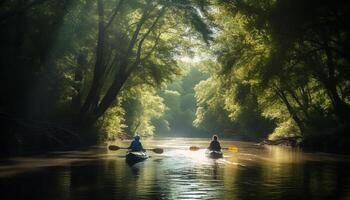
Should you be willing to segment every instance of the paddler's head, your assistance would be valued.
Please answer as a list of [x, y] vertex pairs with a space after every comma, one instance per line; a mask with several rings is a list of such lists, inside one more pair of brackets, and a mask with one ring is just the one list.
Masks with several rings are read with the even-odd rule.
[[217, 135], [213, 135], [212, 140], [217, 141], [218, 140], [218, 136]]
[[140, 139], [140, 137], [141, 136], [138, 135], [134, 136], [134, 140], [137, 141], [141, 140]]

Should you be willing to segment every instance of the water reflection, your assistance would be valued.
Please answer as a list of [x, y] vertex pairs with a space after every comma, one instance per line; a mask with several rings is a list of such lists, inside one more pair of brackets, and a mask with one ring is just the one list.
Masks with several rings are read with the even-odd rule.
[[[350, 163], [348, 157], [319, 154], [309, 154], [296, 150], [274, 147], [261, 147], [253, 144], [228, 141], [223, 141], [223, 146], [235, 145], [241, 149], [239, 153], [224, 152], [224, 158], [215, 160], [206, 157], [203, 149], [193, 152], [188, 150], [189, 146], [207, 146], [208, 141], [198, 140], [171, 139], [159, 141], [152, 140], [143, 142], [145, 147], [165, 147], [165, 153], [160, 155], [149, 152], [150, 159], [132, 166], [127, 165], [124, 158], [125, 152], [121, 151], [107, 151], [106, 148], [80, 152], [65, 152], [29, 158], [14, 158], [2, 162], [0, 169], [0, 185], [1, 199], [102, 199], [225, 199], [350, 199], [350, 193]], [[120, 146], [128, 145], [127, 142], [116, 144]]]

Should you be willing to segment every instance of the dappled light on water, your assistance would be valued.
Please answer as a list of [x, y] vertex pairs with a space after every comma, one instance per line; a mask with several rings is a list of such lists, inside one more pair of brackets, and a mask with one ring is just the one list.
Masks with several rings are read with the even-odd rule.
[[286, 148], [278, 146], [267, 146], [266, 148], [269, 155], [270, 155], [269, 157], [270, 161], [280, 163], [295, 163], [302, 162], [303, 160], [301, 151], [298, 149]]
[[191, 162], [203, 163], [208, 161], [208, 159], [209, 158], [205, 157], [205, 149], [201, 149], [197, 151], [186, 151], [185, 154], [186, 155], [193, 161]]
[[[333, 193], [341, 197], [349, 196], [350, 188], [349, 171], [350, 163], [347, 157], [319, 154], [312, 154], [286, 148], [276, 147], [264, 147], [249, 143], [230, 141], [221, 141], [223, 147], [238, 146], [239, 152], [224, 151], [224, 157], [219, 159], [211, 159], [205, 156], [205, 149], [208, 145], [209, 140], [176, 138], [178, 139], [147, 140], [142, 142], [145, 148], [164, 148], [164, 154], [157, 154], [151, 151], [146, 152], [151, 156], [148, 160], [130, 166], [125, 161], [126, 150], [109, 151], [106, 147], [95, 148], [85, 151], [59, 152], [30, 158], [12, 158], [4, 161], [0, 169], [0, 185], [2, 196], [6, 199], [68, 199], [98, 199], [102, 200], [125, 199], [230, 199], [306, 199], [329, 199]], [[128, 146], [130, 141], [119, 142], [113, 143], [122, 147]], [[196, 151], [190, 151], [189, 146], [197, 146], [201, 148]], [[9, 188], [19, 188], [21, 193], [14, 191]], [[340, 179], [342, 185], [338, 184]]]

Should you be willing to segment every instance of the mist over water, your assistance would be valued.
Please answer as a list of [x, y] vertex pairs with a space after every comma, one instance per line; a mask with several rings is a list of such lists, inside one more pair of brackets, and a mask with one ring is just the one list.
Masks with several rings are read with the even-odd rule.
[[[109, 151], [104, 147], [96, 147], [86, 151], [58, 152], [46, 155], [30, 157], [20, 157], [3, 160], [0, 169], [0, 190], [2, 199], [350, 199], [350, 161], [349, 157], [317, 153], [304, 153], [300, 151], [277, 147], [262, 147], [252, 143], [232, 141], [222, 141], [223, 147], [235, 146], [239, 147], [239, 153], [224, 151], [224, 158], [216, 160], [205, 157], [204, 150], [194, 151], [188, 151], [189, 146], [207, 147], [210, 141], [203, 139], [168, 138], [143, 141], [144, 146], [149, 148], [158, 147], [164, 148], [164, 154], [156, 154], [149, 151], [150, 158], [144, 162], [129, 166], [125, 161], [125, 150]], [[116, 143], [120, 146], [127, 146], [129, 141]]]

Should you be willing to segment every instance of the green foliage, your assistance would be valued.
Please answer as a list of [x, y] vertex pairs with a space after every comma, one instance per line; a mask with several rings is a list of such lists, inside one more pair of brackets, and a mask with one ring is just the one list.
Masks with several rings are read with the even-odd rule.
[[[0, 83], [1, 87], [0, 112], [25, 118], [59, 122], [77, 130], [90, 129], [93, 125], [107, 133], [105, 138], [114, 138], [118, 133], [125, 132], [131, 135], [137, 131], [144, 135], [177, 133], [181, 135], [205, 132], [229, 132], [260, 138], [272, 132], [271, 138], [301, 134], [305, 138], [317, 138], [318, 132], [333, 132], [343, 138], [343, 133], [348, 127], [350, 108], [350, 56], [348, 52], [350, 42], [349, 27], [350, 4], [346, 1], [288, 0], [249, 0], [239, 1], [223, 0], [217, 1], [195, 0], [106, 0], [52, 1], [48, 0], [14, 1], [1, 1], [0, 23], [2, 27], [0, 31]], [[180, 60], [185, 57], [192, 59], [192, 64]], [[198, 57], [201, 61], [190, 67]]]
[[224, 99], [221, 93], [222, 89], [219, 82], [213, 77], [202, 81], [198, 84], [197, 84], [195, 88], [197, 103], [196, 117], [193, 122], [194, 126], [199, 127], [210, 132], [221, 132], [225, 129], [231, 128], [231, 123], [228, 117], [228, 113], [223, 108], [224, 103]]
[[[344, 67], [349, 65], [349, 55], [343, 50], [348, 49], [349, 29], [344, 23], [349, 16], [349, 4], [345, 2], [313, 1], [292, 0], [282, 1], [268, 1], [220, 1], [212, 14], [212, 18], [219, 29], [214, 44], [214, 50], [220, 63], [219, 67], [214, 67], [213, 78], [221, 84], [223, 96], [218, 95], [219, 99], [224, 98], [225, 109], [229, 112], [230, 119], [237, 123], [245, 118], [249, 121], [255, 117], [261, 121], [263, 116], [270, 119], [278, 125], [270, 138], [273, 138], [301, 134], [304, 138], [311, 137], [315, 138], [315, 134], [332, 129], [336, 130], [349, 122], [349, 94], [342, 91], [348, 91], [349, 85], [348, 71]], [[199, 100], [208, 94], [198, 91]], [[202, 107], [199, 113], [205, 113]], [[248, 117], [247, 113], [256, 113]]]
[[[165, 110], [165, 106], [163, 102], [163, 98], [157, 96], [155, 90], [147, 86], [140, 86], [142, 87], [133, 88], [132, 90], [126, 99], [126, 103], [124, 103], [124, 106], [127, 111], [128, 115], [126, 117], [126, 121], [128, 126], [129, 134], [133, 134], [137, 132], [139, 134], [145, 136], [151, 136], [155, 133], [155, 128], [153, 124], [152, 125], [152, 120], [161, 118]], [[130, 101], [133, 104], [130, 107]]]
[[115, 140], [118, 135], [124, 131], [127, 126], [125, 123], [125, 119], [124, 118], [125, 114], [126, 114], [124, 109], [120, 106], [115, 106], [111, 108], [110, 108], [99, 121], [100, 125], [100, 129], [104, 134], [104, 138], [101, 139], [104, 140]]
[[273, 132], [269, 135], [268, 139], [273, 140], [274, 140], [285, 137], [293, 137], [300, 136], [300, 131], [298, 127], [295, 123], [290, 117], [287, 121], [284, 121], [277, 125], [277, 126]]
[[196, 84], [200, 81], [206, 78], [206, 76], [198, 70], [196, 66], [192, 66], [185, 69], [185, 74], [180, 78], [167, 86], [167, 89], [159, 92], [159, 95], [164, 98], [164, 103], [167, 108], [165, 114], [161, 119], [157, 121], [157, 135], [166, 136], [193, 136], [191, 137], [200, 136], [205, 136], [205, 131], [200, 130], [193, 126], [192, 122], [195, 118], [196, 102], [193, 89]]
[[114, 138], [116, 134], [123, 132], [132, 134], [136, 131], [144, 135], [152, 135], [155, 130], [152, 121], [160, 120], [166, 130], [168, 126], [166, 120], [160, 118], [164, 112], [165, 108], [162, 98], [156, 95], [155, 90], [172, 80], [181, 73], [177, 59], [189, 45], [192, 37], [200, 38], [209, 42], [211, 32], [201, 12], [208, 4], [204, 2], [190, 1], [111, 0], [51, 1], [38, 1], [29, 2], [15, 1], [2, 1], [2, 10], [0, 14], [0, 22], [4, 28], [0, 30], [1, 40], [1, 66], [9, 66], [1, 69], [1, 84], [12, 86], [1, 88], [0, 112], [11, 113], [15, 115], [69, 124], [73, 128], [78, 130], [91, 129], [95, 126], [107, 133], [106, 138]]

